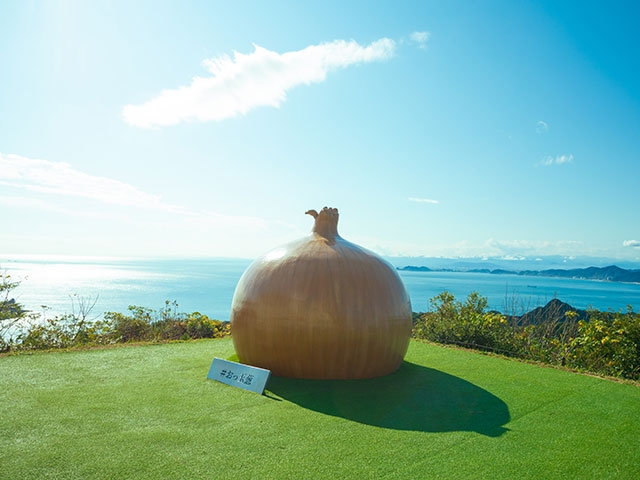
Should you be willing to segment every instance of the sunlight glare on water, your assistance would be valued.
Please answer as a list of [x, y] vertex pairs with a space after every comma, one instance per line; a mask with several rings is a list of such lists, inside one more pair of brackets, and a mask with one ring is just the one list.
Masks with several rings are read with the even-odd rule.
[[[175, 274], [155, 272], [116, 263], [114, 264], [97, 263], [31, 262], [25, 263], [21, 262], [5, 266], [10, 272], [13, 281], [19, 281], [20, 285], [14, 292], [16, 300], [31, 310], [38, 312], [46, 310], [48, 317], [71, 312], [75, 302], [79, 300], [89, 301], [97, 298], [96, 308], [111, 305], [119, 298], [130, 293], [139, 292], [146, 288], [153, 290], [153, 283], [177, 278]], [[120, 310], [124, 310], [130, 304], [135, 304], [135, 299], [131, 298]], [[95, 313], [99, 315], [105, 312], [101, 310]]]

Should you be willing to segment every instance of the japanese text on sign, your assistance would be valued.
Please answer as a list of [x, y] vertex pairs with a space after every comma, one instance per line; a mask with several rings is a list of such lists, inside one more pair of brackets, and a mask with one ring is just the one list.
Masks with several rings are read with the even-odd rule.
[[262, 394], [270, 375], [270, 371], [268, 370], [218, 358], [214, 358], [208, 374], [207, 378], [229, 385], [234, 386]]

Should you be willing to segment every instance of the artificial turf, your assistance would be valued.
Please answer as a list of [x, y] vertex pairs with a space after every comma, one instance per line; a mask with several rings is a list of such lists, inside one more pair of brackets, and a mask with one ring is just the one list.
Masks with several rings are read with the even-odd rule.
[[218, 478], [223, 479], [458, 478], [581, 478], [640, 478], [640, 387], [466, 351], [412, 341], [404, 364], [397, 373], [377, 379], [350, 381], [313, 381], [271, 377], [264, 396], [205, 379], [213, 357], [231, 358], [234, 346], [228, 339], [0, 357], [0, 479]]

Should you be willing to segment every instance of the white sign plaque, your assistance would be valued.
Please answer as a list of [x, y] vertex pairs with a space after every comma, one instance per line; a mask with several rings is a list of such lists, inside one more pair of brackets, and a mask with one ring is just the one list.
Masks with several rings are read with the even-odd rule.
[[215, 357], [211, 365], [207, 378], [232, 386], [252, 391], [259, 394], [262, 394], [270, 377], [271, 371], [257, 367], [252, 366], [230, 361]]

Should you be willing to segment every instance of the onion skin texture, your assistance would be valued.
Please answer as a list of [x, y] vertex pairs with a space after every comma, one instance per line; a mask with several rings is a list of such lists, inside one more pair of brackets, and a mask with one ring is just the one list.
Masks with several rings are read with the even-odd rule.
[[401, 365], [408, 347], [412, 326], [411, 303], [403, 283], [395, 269], [376, 254], [343, 239], [337, 233], [337, 210], [325, 208], [317, 217], [313, 233], [307, 237], [272, 251], [253, 262], [239, 280], [232, 303], [231, 322], [232, 339], [238, 359], [243, 363], [269, 369], [276, 376], [313, 379], [352, 379], [376, 377], [392, 373]]

